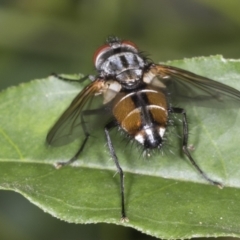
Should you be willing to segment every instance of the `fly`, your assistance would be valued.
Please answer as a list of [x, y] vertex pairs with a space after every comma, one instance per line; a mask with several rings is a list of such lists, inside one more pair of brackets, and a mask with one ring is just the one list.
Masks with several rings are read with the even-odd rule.
[[[100, 117], [109, 114], [110, 117], [105, 124], [103, 128], [107, 142], [108, 149], [119, 173], [120, 177], [121, 207], [121, 221], [128, 221], [125, 210], [124, 179], [124, 174], [114, 149], [110, 135], [110, 129], [117, 127], [123, 131], [129, 138], [133, 139], [141, 145], [147, 153], [153, 149], [161, 149], [164, 142], [164, 137], [169, 124], [169, 119], [172, 114], [178, 114], [182, 119], [183, 136], [182, 139], [182, 150], [192, 164], [204, 179], [212, 184], [222, 188], [222, 184], [208, 177], [205, 173], [198, 165], [192, 157], [188, 147], [188, 127], [187, 114], [184, 108], [172, 106], [172, 102], [181, 102], [192, 101], [201, 106], [207, 105], [211, 102], [221, 107], [227, 102], [240, 103], [240, 91], [221, 83], [176, 67], [159, 64], [154, 63], [144, 56], [138, 49], [135, 44], [129, 41], [123, 41], [116, 37], [109, 37], [104, 45], [97, 50], [94, 56], [94, 63], [97, 71], [97, 75], [93, 77], [86, 76], [81, 80], [90, 79], [91, 83], [84, 88], [75, 98], [48, 133], [47, 138], [47, 143], [54, 146], [62, 145], [72, 141], [71, 137], [77, 129], [82, 128], [84, 134], [84, 138], [79, 149], [69, 161], [56, 163], [58, 168], [73, 163], [79, 156], [82, 152], [90, 136], [86, 122], [84, 120], [86, 116], [96, 115]], [[87, 109], [86, 107], [96, 96], [102, 96], [101, 107]], [[58, 76], [56, 76], [64, 80], [69, 80]]]

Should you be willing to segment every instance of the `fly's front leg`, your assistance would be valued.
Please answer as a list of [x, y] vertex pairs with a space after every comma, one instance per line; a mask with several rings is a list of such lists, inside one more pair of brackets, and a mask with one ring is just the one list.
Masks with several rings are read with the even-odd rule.
[[204, 178], [210, 183], [219, 187], [220, 188], [224, 187], [223, 186], [222, 184], [209, 178], [201, 169], [192, 157], [189, 151], [188, 150], [188, 133], [189, 133], [188, 129], [188, 125], [186, 113], [184, 109], [180, 108], [171, 108], [169, 111], [172, 113], [182, 114], [183, 120], [183, 140], [182, 147], [184, 152], [192, 164], [202, 176]]
[[95, 77], [91, 75], [87, 75], [83, 77], [79, 77], [79, 79], [74, 80], [76, 79], [67, 78], [55, 73], [52, 73], [51, 76], [53, 76], [61, 80], [63, 80], [69, 82], [76, 82], [74, 83], [78, 82], [81, 83], [85, 81], [86, 79], [90, 79], [92, 81], [96, 80], [95, 79]]
[[100, 114], [103, 114], [105, 112], [102, 108], [98, 108], [100, 109], [86, 110], [82, 111], [81, 115], [80, 116], [81, 120], [81, 124], [85, 137], [79, 149], [73, 157], [69, 160], [65, 162], [59, 162], [55, 164], [55, 167], [58, 169], [62, 167], [70, 164], [76, 161], [83, 150], [90, 136], [90, 135], [86, 126], [86, 124], [84, 120], [84, 116]]
[[111, 139], [109, 134], [109, 130], [112, 128], [116, 126], [116, 125], [114, 121], [111, 122], [105, 126], [105, 134], [107, 139], [107, 143], [112, 159], [113, 159], [118, 171], [120, 175], [120, 183], [121, 201], [121, 222], [128, 222], [128, 219], [125, 212], [125, 202], [124, 185], [124, 174], [122, 169], [120, 165], [117, 157], [115, 153], [114, 147], [113, 147]]

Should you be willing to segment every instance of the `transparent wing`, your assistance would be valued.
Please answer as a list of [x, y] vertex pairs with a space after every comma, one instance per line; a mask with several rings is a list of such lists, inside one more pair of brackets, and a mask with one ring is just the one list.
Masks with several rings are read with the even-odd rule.
[[89, 85], [82, 90], [75, 98], [70, 105], [61, 116], [51, 129], [48, 134], [46, 140], [48, 144], [55, 146], [60, 146], [68, 143], [79, 137], [82, 130], [81, 123], [81, 113], [84, 107], [90, 103], [92, 99], [95, 95], [100, 94], [102, 89], [104, 85], [104, 81], [101, 79], [97, 79]]
[[231, 107], [240, 107], [240, 91], [231, 87], [216, 81], [210, 79], [176, 67], [169, 66], [157, 64], [151, 67], [150, 72], [157, 77], [166, 87], [166, 91], [169, 95], [172, 102], [178, 104], [179, 102], [187, 104], [192, 103], [199, 106], [220, 108]]

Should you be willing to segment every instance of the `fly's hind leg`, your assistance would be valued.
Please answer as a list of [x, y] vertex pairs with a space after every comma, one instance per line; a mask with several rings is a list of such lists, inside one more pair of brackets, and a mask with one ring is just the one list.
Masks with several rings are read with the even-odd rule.
[[112, 121], [106, 125], [104, 131], [105, 129], [105, 134], [107, 139], [107, 143], [112, 159], [113, 159], [118, 171], [120, 175], [120, 184], [121, 202], [121, 222], [128, 222], [128, 219], [125, 212], [125, 201], [124, 184], [124, 174], [122, 169], [120, 165], [116, 154], [114, 148], [109, 134], [109, 130], [117, 126], [115, 122], [116, 121]]
[[83, 150], [90, 136], [90, 132], [89, 134], [86, 124], [84, 120], [84, 116], [94, 115], [99, 114], [103, 114], [105, 111], [101, 108], [97, 109], [87, 110], [82, 111], [81, 116], [81, 124], [85, 137], [83, 141], [80, 146], [80, 147], [76, 153], [70, 160], [63, 162], [57, 162], [55, 165], [56, 168], [58, 169], [62, 167], [70, 164], [76, 161]]
[[219, 187], [220, 188], [224, 187], [223, 186], [222, 184], [209, 178], [205, 173], [198, 165], [192, 157], [188, 149], [188, 125], [186, 113], [184, 109], [180, 108], [172, 108], [169, 110], [171, 114], [172, 113], [182, 114], [183, 120], [183, 141], [182, 145], [183, 151], [188, 158], [192, 164], [201, 175], [204, 179], [205, 179], [210, 183]]

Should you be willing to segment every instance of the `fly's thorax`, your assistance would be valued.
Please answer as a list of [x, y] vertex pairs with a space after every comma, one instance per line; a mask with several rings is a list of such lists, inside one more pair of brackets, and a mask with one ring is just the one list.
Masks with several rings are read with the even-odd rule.
[[150, 88], [145, 88], [140, 90], [133, 92], [126, 93], [122, 92], [114, 99], [113, 106], [113, 114], [119, 125], [125, 132], [147, 148], [153, 148], [160, 147], [162, 143], [162, 139], [164, 135], [168, 120], [168, 116], [167, 103], [166, 98], [164, 93]]
[[127, 87], [135, 86], [137, 81], [138, 82], [142, 80], [143, 70], [146, 64], [145, 61], [140, 55], [133, 52], [120, 52], [110, 56], [100, 63], [102, 64], [98, 66], [98, 71], [100, 72], [100, 76], [106, 77], [109, 78], [116, 80], [122, 85]]

